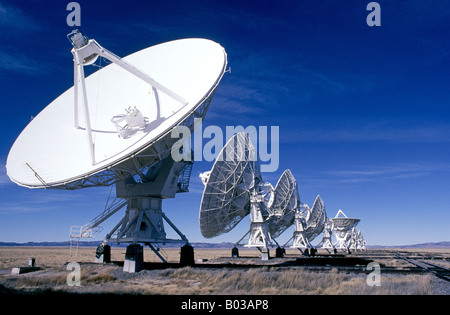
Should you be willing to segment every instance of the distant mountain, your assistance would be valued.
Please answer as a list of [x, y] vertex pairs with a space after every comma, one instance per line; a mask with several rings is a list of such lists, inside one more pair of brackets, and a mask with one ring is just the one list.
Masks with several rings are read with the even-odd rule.
[[393, 246], [375, 245], [370, 245], [366, 247], [374, 249], [377, 248], [431, 248], [450, 248], [450, 241], [443, 241], [441, 242], [431, 242], [423, 243], [408, 245], [397, 245]]

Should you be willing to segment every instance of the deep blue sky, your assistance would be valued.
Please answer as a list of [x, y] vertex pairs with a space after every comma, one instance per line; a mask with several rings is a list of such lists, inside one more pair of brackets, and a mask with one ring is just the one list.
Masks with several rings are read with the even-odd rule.
[[[219, 43], [226, 49], [231, 72], [224, 76], [203, 125], [234, 126], [280, 126], [280, 166], [276, 172], [263, 174], [264, 179], [274, 184], [285, 169], [290, 168], [298, 181], [301, 200], [311, 206], [317, 193], [324, 199], [328, 215], [333, 217], [340, 208], [349, 216], [361, 218], [360, 227], [369, 244], [391, 245], [450, 240], [450, 54], [450, 2], [437, 0], [378, 1], [381, 7], [381, 27], [369, 27], [366, 23], [368, 0], [341, 1], [81, 1], [81, 30], [120, 57], [165, 41], [190, 37], [208, 38]], [[11, 145], [30, 119], [73, 84], [73, 63], [66, 35], [70, 30], [66, 23], [68, 1], [7, 1], [0, 2], [0, 127], [0, 161], [4, 166]], [[31, 190], [11, 183], [3, 166], [0, 170], [0, 241], [59, 241], [68, 239], [70, 225], [82, 225], [103, 210], [110, 188], [87, 189], [75, 191]], [[197, 175], [211, 168], [212, 163], [204, 161], [195, 163], [191, 183], [191, 192], [163, 202], [164, 211], [192, 241], [236, 241], [248, 228], [248, 219], [244, 219], [231, 233], [209, 240], [202, 238], [198, 226], [198, 212], [203, 186]], [[119, 219], [119, 215], [104, 223], [104, 231], [96, 238], [100, 240]], [[281, 237], [281, 241], [290, 237], [292, 228]]]

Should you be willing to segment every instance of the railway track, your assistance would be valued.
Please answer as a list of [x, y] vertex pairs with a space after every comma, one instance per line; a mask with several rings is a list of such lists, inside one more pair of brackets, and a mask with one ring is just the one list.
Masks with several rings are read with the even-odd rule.
[[450, 282], [450, 269], [445, 268], [422, 260], [408, 258], [406, 257], [399, 256], [396, 258], [402, 259], [409, 263], [414, 265], [428, 272], [429, 272], [442, 279]]
[[[367, 265], [371, 262], [377, 262], [380, 266], [380, 270], [382, 274], [421, 274], [430, 273], [446, 281], [450, 282], [450, 269], [433, 264], [437, 260], [448, 261], [450, 257], [446, 255], [434, 255], [431, 253], [417, 253], [380, 250], [378, 251], [372, 251], [360, 252], [352, 255], [338, 254], [340, 255], [324, 254], [319, 254], [313, 257], [308, 257], [289, 254], [282, 258], [273, 258], [268, 261], [262, 261], [256, 257], [240, 257], [236, 258], [228, 257], [221, 257], [202, 261], [198, 261], [191, 267], [198, 268], [231, 268], [242, 269], [267, 267], [292, 268], [294, 267], [315, 272], [319, 272], [337, 270], [341, 272], [360, 274], [369, 274], [372, 270], [367, 270]], [[177, 263], [167, 263], [163, 264], [159, 263], [145, 262], [143, 268], [149, 270], [182, 267]], [[408, 264], [402, 264], [398, 265], [394, 260], [402, 260]], [[124, 263], [116, 261], [116, 264], [122, 265]]]

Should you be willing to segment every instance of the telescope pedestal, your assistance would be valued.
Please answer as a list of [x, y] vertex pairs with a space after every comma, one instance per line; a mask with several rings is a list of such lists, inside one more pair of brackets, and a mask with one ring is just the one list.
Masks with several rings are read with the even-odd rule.
[[[113, 241], [119, 243], [133, 243], [127, 247], [127, 253], [125, 259], [124, 271], [133, 272], [139, 271], [143, 264], [143, 249], [139, 242], [149, 246], [152, 251], [165, 263], [167, 262], [161, 250], [151, 244], [181, 243], [185, 245], [181, 249], [180, 263], [186, 265], [194, 265], [194, 251], [188, 240], [174, 224], [169, 219], [162, 210], [162, 200], [168, 198], [174, 198], [176, 193], [181, 191], [178, 182], [178, 178], [185, 165], [181, 162], [174, 162], [172, 158], [168, 157], [156, 166], [148, 170], [147, 174], [142, 176], [142, 182], [137, 181], [133, 178], [129, 178], [125, 180], [116, 183], [116, 194], [118, 198], [127, 200], [127, 207], [125, 215], [106, 237], [104, 241]], [[168, 239], [166, 236], [165, 223], [169, 225], [181, 239]]]
[[191, 245], [187, 244], [185, 244], [185, 245], [181, 247], [180, 254], [180, 265], [183, 266], [192, 266], [195, 264], [194, 253], [194, 249]]
[[135, 243], [128, 246], [127, 245], [126, 251], [124, 264], [123, 269], [124, 273], [125, 272], [133, 273], [141, 271], [143, 268], [143, 247], [140, 245]]
[[331, 251], [333, 251], [335, 252], [336, 250], [332, 243], [331, 238], [330, 236], [324, 236], [321, 242], [318, 247], [319, 247], [326, 250], [331, 253]]
[[308, 249], [312, 247], [305, 235], [305, 232], [303, 231], [295, 231], [293, 237], [293, 243], [291, 247], [292, 248], [297, 248], [301, 250]]
[[285, 248], [283, 248], [279, 246], [276, 249], [276, 256], [274, 257], [279, 258], [283, 258], [285, 256], [286, 252], [285, 253]]
[[248, 243], [245, 247], [257, 247], [261, 252], [261, 260], [269, 260], [269, 255], [268, 245], [270, 241], [271, 241], [267, 223], [264, 219], [262, 214], [261, 207], [263, 207], [263, 198], [257, 191], [253, 191], [251, 196], [250, 225], [249, 238]]
[[307, 224], [305, 218], [298, 213], [296, 213], [295, 217], [295, 221], [293, 237], [293, 243], [290, 248], [296, 248], [300, 250], [300, 251], [304, 250], [308, 250], [312, 247], [306, 235], [305, 228], [306, 230]]
[[349, 232], [347, 231], [338, 231], [340, 232], [336, 233], [336, 242], [334, 245], [334, 246], [337, 250], [341, 250], [345, 252], [349, 252], [349, 248], [348, 244], [351, 236]]
[[324, 249], [331, 253], [332, 250], [335, 254], [336, 253], [336, 249], [333, 244], [331, 239], [333, 234], [333, 223], [331, 220], [327, 220], [327, 221], [324, 226], [323, 238], [317, 247], [320, 248]]
[[270, 255], [269, 248], [265, 247], [264, 246], [261, 250], [261, 260], [268, 260], [270, 259]]
[[95, 263], [110, 263], [111, 261], [111, 250], [109, 245], [105, 244], [102, 244], [97, 247], [95, 259]]

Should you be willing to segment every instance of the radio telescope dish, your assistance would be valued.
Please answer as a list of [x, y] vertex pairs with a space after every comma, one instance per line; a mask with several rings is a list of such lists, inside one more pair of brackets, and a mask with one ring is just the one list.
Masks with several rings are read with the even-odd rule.
[[205, 238], [212, 238], [231, 230], [246, 216], [250, 213], [250, 195], [249, 191], [255, 184], [255, 173], [260, 173], [256, 163], [256, 151], [251, 143], [248, 135], [244, 133], [238, 133], [231, 138], [221, 150], [211, 170], [201, 175], [203, 181], [205, 186], [202, 198], [199, 216], [200, 230], [202, 234]]
[[[94, 40], [88, 40], [79, 32], [72, 35], [75, 74], [74, 86], [58, 97], [39, 113], [21, 133], [11, 148], [7, 160], [7, 174], [14, 183], [31, 188], [48, 188], [52, 187], [72, 189], [111, 184], [129, 175], [142, 173], [149, 165], [155, 164], [170, 153], [171, 146], [176, 140], [170, 140], [170, 133], [175, 126], [183, 125], [192, 129], [194, 117], [203, 117], [226, 68], [227, 62], [225, 50], [217, 43], [204, 39], [183, 39], [173, 41], [146, 48], [121, 59], [101, 46]], [[83, 68], [99, 55], [113, 62], [84, 79]]]
[[263, 182], [256, 150], [247, 134], [242, 132], [233, 136], [227, 143], [218, 155], [211, 171], [200, 175], [205, 187], [200, 208], [199, 219], [201, 233], [205, 237], [210, 238], [227, 232], [234, 228], [246, 215], [250, 215], [250, 229], [236, 244], [249, 235], [246, 247], [256, 247], [261, 249], [263, 260], [269, 259], [268, 245], [272, 240], [268, 229], [268, 221], [271, 216], [271, 206], [274, 201], [272, 184]]
[[330, 219], [333, 223], [335, 232], [336, 231], [346, 231], [350, 230], [359, 223], [360, 219], [352, 218], [348, 218], [342, 210], [339, 210], [335, 217]]
[[333, 223], [329, 217], [325, 222], [324, 226], [323, 235], [321, 242], [316, 247], [321, 248], [326, 250], [330, 253], [332, 251], [336, 253], [336, 250], [333, 244], [332, 238], [333, 234]]
[[305, 231], [307, 239], [310, 241], [314, 240], [318, 235], [322, 233], [325, 223], [327, 216], [324, 203], [319, 194], [316, 198], [312, 208], [309, 213], [309, 216], [306, 221], [307, 227]]
[[300, 202], [297, 186], [297, 182], [291, 171], [289, 169], [284, 171], [280, 177], [274, 190], [274, 202], [270, 208], [271, 216], [269, 220], [269, 233], [273, 239], [278, 237], [288, 228], [294, 223], [295, 216], [295, 212]]
[[[71, 229], [71, 238], [90, 237], [100, 224], [126, 205], [126, 214], [105, 238], [104, 242], [130, 243], [125, 258], [124, 271], [136, 272], [142, 267], [143, 259], [141, 243], [148, 245], [161, 260], [165, 261], [151, 243], [183, 243], [180, 262], [184, 260], [193, 263], [193, 250], [186, 238], [162, 211], [162, 199], [174, 198], [176, 193], [187, 191], [193, 162], [187, 160], [175, 161], [172, 157], [172, 151], [181, 151], [181, 146], [177, 146], [179, 133], [194, 132], [194, 118], [204, 118], [227, 65], [227, 57], [224, 48], [212, 41], [198, 38], [177, 40], [150, 47], [121, 58], [101, 46], [93, 39], [89, 39], [77, 29], [67, 35], [71, 43], [74, 63], [74, 86], [58, 97], [38, 114], [21, 133], [11, 148], [7, 160], [7, 173], [12, 181], [22, 186], [33, 188], [79, 189], [88, 187], [116, 185], [116, 199], [107, 206], [103, 212], [86, 225]], [[94, 63], [101, 57], [112, 62], [85, 79], [84, 67]], [[182, 239], [167, 239], [164, 227], [165, 220]]]
[[356, 242], [356, 250], [361, 250], [363, 251], [367, 249], [366, 246], [366, 242], [364, 237], [361, 231], [362, 230], [358, 230], [356, 237], [355, 244]]
[[352, 218], [348, 218], [342, 210], [339, 210], [335, 217], [330, 219], [333, 224], [333, 233], [336, 237], [336, 242], [333, 246], [337, 249], [340, 249], [346, 251], [348, 251], [351, 244], [352, 229], [359, 223], [360, 219]]
[[311, 241], [315, 239], [323, 230], [327, 216], [324, 203], [319, 194], [315, 200], [312, 209], [306, 204], [303, 204], [297, 209], [295, 217], [295, 227], [292, 239], [293, 239], [293, 243], [291, 247], [300, 249], [307, 249], [312, 248]]

